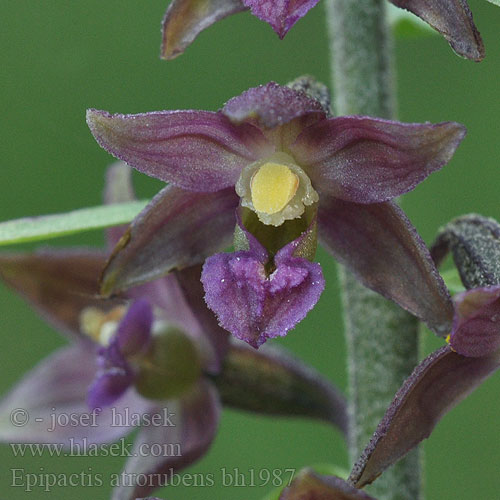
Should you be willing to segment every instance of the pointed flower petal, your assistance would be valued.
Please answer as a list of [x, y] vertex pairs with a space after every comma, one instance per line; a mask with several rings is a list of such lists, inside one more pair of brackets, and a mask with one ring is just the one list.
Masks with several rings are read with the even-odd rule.
[[463, 57], [477, 61], [484, 59], [484, 46], [480, 35], [474, 24], [471, 12], [467, 3], [465, 0], [442, 0], [430, 2], [427, 0], [389, 0], [395, 5], [404, 9], [411, 11], [434, 28], [445, 37], [455, 52]]
[[162, 25], [162, 38], [161, 57], [164, 59], [172, 59], [182, 54], [187, 47], [192, 43], [199, 33], [216, 22], [230, 15], [243, 11], [247, 9], [240, 0], [173, 0], [170, 4], [165, 14]]
[[500, 367], [500, 358], [498, 354], [476, 358], [468, 358], [452, 351], [450, 346], [446, 345], [433, 353], [421, 362], [399, 390], [365, 450], [351, 472], [350, 481], [357, 487], [362, 487], [372, 482], [386, 469], [429, 436], [440, 419]]
[[269, 129], [283, 125], [299, 117], [306, 119], [311, 123], [325, 117], [325, 113], [320, 103], [309, 97], [303, 92], [297, 91], [285, 86], [281, 86], [274, 82], [249, 89], [240, 95], [229, 100], [222, 109], [222, 113], [234, 123], [239, 124], [246, 122], [255, 122], [258, 126]]
[[[134, 500], [138, 497], [146, 496], [157, 488], [166, 485], [172, 476], [201, 457], [208, 449], [215, 435], [218, 425], [220, 410], [216, 392], [212, 386], [204, 382], [197, 387], [193, 393], [179, 401], [170, 401], [165, 403], [165, 408], [157, 408], [156, 412], [163, 416], [166, 410], [172, 419], [163, 426], [144, 426], [137, 435], [131, 455], [126, 464], [123, 472], [132, 484], [122, 485], [115, 488], [112, 494], [111, 500]], [[156, 453], [145, 456], [143, 449], [158, 449], [159, 444], [164, 453]]]
[[284, 489], [278, 500], [375, 500], [375, 499], [341, 479], [334, 476], [320, 476], [310, 469], [303, 469], [287, 488]]
[[80, 314], [84, 308], [93, 306], [107, 310], [117, 305], [117, 301], [108, 301], [98, 298], [98, 279], [105, 263], [105, 255], [99, 252], [82, 249], [73, 250], [46, 250], [33, 253], [5, 254], [0, 256], [0, 275], [3, 280], [22, 295], [45, 318], [59, 330], [74, 336], [80, 336]]
[[320, 241], [340, 262], [351, 270], [363, 284], [395, 302], [428, 324], [431, 329], [440, 335], [445, 336], [450, 332], [453, 313], [453, 306], [448, 292], [441, 277], [437, 271], [424, 243], [402, 210], [392, 202], [367, 205], [347, 202], [323, 195], [320, 199], [318, 221]]
[[282, 39], [294, 24], [300, 19], [305, 16], [307, 12], [317, 4], [320, 0], [242, 0], [246, 6], [251, 8], [252, 14], [269, 24], [278, 35]]
[[[95, 351], [79, 342], [73, 346], [61, 349], [44, 360], [24, 377], [0, 403], [0, 440], [5, 442], [32, 443], [59, 443], [67, 446], [72, 443], [104, 443], [114, 441], [131, 431], [130, 422], [126, 415], [144, 412], [147, 402], [130, 391], [113, 410], [116, 418], [109, 409], [93, 415], [86, 404], [87, 390], [96, 372]], [[64, 420], [58, 416], [76, 415], [79, 420], [90, 424], [80, 426], [64, 425]], [[13, 425], [15, 415], [29, 417], [24, 426]], [[20, 409], [26, 413], [13, 413]]]
[[231, 187], [214, 193], [199, 193], [186, 191], [170, 185], [161, 190], [131, 224], [130, 228], [116, 247], [104, 271], [102, 279], [102, 294], [109, 295], [163, 276], [174, 269], [181, 269], [201, 262], [209, 255], [230, 245], [234, 224], [234, 211], [238, 204], [239, 198]]
[[87, 111], [87, 123], [97, 142], [107, 151], [145, 174], [193, 191], [216, 191], [235, 184], [243, 167], [247, 164], [271, 153], [270, 145], [258, 129], [249, 124], [235, 127], [223, 114], [205, 111], [166, 111], [129, 115], [117, 114], [113, 115], [106, 112], [91, 109]]
[[263, 346], [258, 352], [242, 343], [234, 343], [228, 352], [224, 361], [223, 370], [215, 379], [223, 405], [246, 411], [256, 412], [260, 414], [279, 415], [286, 417], [303, 417], [319, 419], [334, 424], [346, 437], [348, 421], [346, 399], [339, 390], [313, 369], [284, 351], [273, 346]]
[[267, 277], [265, 267], [269, 258], [265, 249], [250, 233], [246, 232], [246, 236], [250, 244], [250, 250], [231, 253], [223, 253], [212, 256], [205, 261], [202, 274], [202, 281], [206, 293], [205, 298], [209, 307], [215, 312], [221, 325], [238, 338], [257, 348], [268, 339], [284, 335], [306, 316], [317, 302], [324, 288], [324, 281], [320, 265], [294, 255], [295, 250], [312, 229], [314, 224], [298, 238], [279, 250], [274, 259], [275, 270]]
[[315, 189], [345, 200], [360, 203], [370, 203], [386, 201], [409, 191], [433, 172], [439, 169], [450, 160], [466, 132], [462, 125], [451, 122], [436, 124], [408, 124], [374, 118], [359, 116], [349, 116], [323, 120], [306, 128], [289, 148], [300, 166], [306, 169]]
[[500, 349], [500, 285], [491, 287], [477, 288], [458, 294], [454, 298], [456, 306], [453, 328], [450, 338], [450, 344], [453, 349], [464, 356], [480, 357], [489, 355]]

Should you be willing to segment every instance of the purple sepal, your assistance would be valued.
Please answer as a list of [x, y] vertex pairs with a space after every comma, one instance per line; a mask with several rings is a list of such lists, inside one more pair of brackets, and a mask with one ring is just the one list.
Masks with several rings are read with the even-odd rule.
[[147, 299], [139, 299], [131, 304], [125, 315], [120, 322], [115, 336], [118, 348], [123, 356], [129, 356], [137, 354], [147, 347], [151, 338], [151, 329], [153, 321], [153, 312]]
[[381, 473], [429, 436], [440, 419], [500, 367], [500, 357], [498, 352], [492, 355], [479, 358], [466, 357], [452, 351], [448, 344], [428, 356], [415, 369], [399, 390], [364, 451], [352, 470], [349, 481], [357, 487], [362, 487], [374, 481]]
[[274, 270], [268, 275], [266, 268], [269, 258], [267, 251], [250, 233], [246, 232], [250, 247], [248, 251], [216, 254], [205, 261], [201, 278], [205, 291], [205, 299], [208, 305], [216, 314], [221, 325], [236, 337], [257, 348], [268, 339], [284, 335], [306, 316], [317, 302], [324, 288], [324, 281], [320, 265], [293, 255], [302, 240], [308, 235], [309, 230], [281, 249], [274, 257]]
[[125, 368], [115, 366], [110, 368], [96, 377], [88, 390], [87, 403], [90, 409], [94, 410], [98, 408], [107, 408], [123, 396], [126, 391], [131, 387], [134, 377], [133, 373]]
[[243, 0], [243, 4], [250, 8], [253, 15], [254, 15], [263, 21], [267, 22], [278, 35], [282, 39], [294, 24], [300, 19], [305, 16], [307, 12], [317, 4], [320, 0]]
[[455, 314], [452, 332], [450, 338], [450, 345], [457, 352], [465, 356], [478, 357], [485, 356], [495, 352], [500, 348], [500, 286], [490, 286], [492, 287], [477, 288], [458, 294], [454, 297], [455, 303]]
[[441, 0], [437, 1], [421, 0], [390, 0], [394, 5], [410, 11], [426, 22], [444, 36], [456, 53], [463, 57], [477, 61], [481, 61], [485, 54], [483, 42], [479, 33], [474, 24], [471, 12], [466, 0]]
[[247, 9], [240, 0], [173, 0], [169, 5], [164, 17], [162, 25], [162, 38], [161, 57], [164, 59], [172, 59], [182, 54], [187, 47], [192, 43], [199, 33], [216, 22], [230, 15], [243, 11]]
[[255, 122], [258, 126], [269, 129], [283, 125], [299, 117], [310, 118], [311, 123], [325, 117], [325, 113], [320, 103], [314, 99], [310, 98], [306, 94], [278, 84], [273, 81], [265, 85], [249, 89], [240, 95], [229, 100], [222, 109], [222, 113], [229, 118], [231, 122], [238, 124], [246, 122]]

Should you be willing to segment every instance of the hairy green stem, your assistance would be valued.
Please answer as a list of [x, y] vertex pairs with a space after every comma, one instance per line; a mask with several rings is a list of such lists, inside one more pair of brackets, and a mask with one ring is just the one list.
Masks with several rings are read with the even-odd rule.
[[[355, 461], [365, 446], [399, 387], [418, 362], [418, 321], [392, 303], [365, 288], [345, 269], [339, 268], [342, 287], [345, 328], [348, 356], [350, 410], [350, 459]], [[395, 94], [392, 61], [392, 41], [386, 22], [386, 0], [327, 0], [327, 22], [330, 30], [335, 114], [341, 115], [358, 114], [389, 118], [395, 116]], [[421, 480], [419, 452], [415, 451], [383, 474], [368, 490], [381, 500], [417, 500], [421, 493]]]

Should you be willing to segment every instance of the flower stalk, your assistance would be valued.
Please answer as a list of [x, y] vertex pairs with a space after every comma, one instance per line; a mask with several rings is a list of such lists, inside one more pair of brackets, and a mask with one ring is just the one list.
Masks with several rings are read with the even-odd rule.
[[[362, 286], [349, 271], [339, 265], [339, 270], [342, 286], [345, 329], [348, 357], [350, 409], [350, 459], [354, 462], [365, 446], [397, 390], [418, 362], [418, 321], [394, 304]], [[327, 0], [327, 20], [330, 36], [335, 114], [347, 115], [358, 114], [389, 118], [395, 115], [396, 105], [392, 55], [393, 51], [392, 41], [386, 21], [386, 0]], [[420, 457], [417, 449], [387, 471], [369, 491], [382, 500], [392, 500], [408, 498], [419, 499], [421, 491]]]

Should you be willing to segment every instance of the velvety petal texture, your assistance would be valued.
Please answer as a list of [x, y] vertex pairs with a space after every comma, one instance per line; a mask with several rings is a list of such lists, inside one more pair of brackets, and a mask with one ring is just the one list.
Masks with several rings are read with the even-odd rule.
[[230, 245], [234, 226], [234, 211], [240, 201], [233, 188], [229, 188], [213, 193], [201, 193], [186, 191], [170, 185], [160, 191], [140, 214], [132, 222], [129, 229], [118, 244], [109, 260], [103, 275], [101, 291], [106, 295], [112, 294], [163, 276], [174, 269], [180, 269], [200, 263], [209, 255]]
[[[96, 372], [95, 351], [86, 344], [78, 343], [70, 347], [63, 348], [42, 361], [20, 381], [0, 403], [0, 440], [4, 442], [19, 443], [60, 443], [68, 447], [72, 439], [73, 443], [104, 443], [111, 442], [131, 432], [129, 425], [116, 425], [129, 422], [124, 413], [144, 413], [150, 404], [131, 391], [116, 404], [112, 411], [119, 417], [113, 422], [111, 408], [93, 415], [86, 403], [87, 390]], [[64, 419], [56, 419], [52, 416], [76, 415], [83, 422], [85, 418], [89, 424], [80, 426], [64, 425]]]
[[325, 117], [325, 112], [319, 102], [307, 96], [304, 92], [300, 92], [273, 82], [250, 89], [240, 95], [229, 100], [222, 109], [222, 113], [230, 119], [234, 124], [241, 124], [245, 122], [252, 122], [265, 129], [271, 129], [285, 124], [299, 117], [308, 118], [312, 121], [316, 121]]
[[162, 25], [162, 38], [161, 57], [164, 59], [172, 59], [182, 54], [187, 47], [192, 43], [199, 33], [216, 22], [228, 16], [242, 11], [247, 9], [241, 0], [172, 0], [165, 14]]
[[279, 500], [377, 500], [362, 491], [354, 487], [345, 481], [335, 476], [320, 476], [310, 469], [303, 469], [287, 488], [285, 488], [279, 498]]
[[362, 283], [398, 304], [427, 323], [430, 328], [438, 334], [444, 336], [450, 332], [453, 315], [453, 306], [448, 292], [430, 257], [428, 250], [413, 226], [404, 213], [397, 205], [391, 202], [367, 205], [347, 202], [331, 197], [321, 196], [318, 217], [319, 241], [343, 264], [353, 272]]
[[133, 115], [113, 114], [92, 109], [87, 111], [87, 123], [97, 142], [107, 151], [145, 174], [193, 191], [216, 191], [235, 184], [243, 167], [247, 164], [271, 153], [272, 148], [261, 132], [250, 124], [245, 124], [238, 127], [234, 126], [223, 114], [205, 111], [169, 111], [153, 112]]
[[346, 116], [320, 121], [304, 129], [290, 149], [296, 160], [307, 172], [316, 190], [344, 200], [360, 203], [373, 203], [389, 200], [411, 190], [433, 172], [440, 168], [449, 161], [466, 133], [465, 127], [457, 123], [447, 122], [436, 124], [409, 124], [361, 116]]
[[205, 298], [208, 305], [216, 314], [221, 325], [238, 338], [257, 348], [268, 339], [284, 335], [306, 316], [317, 302], [324, 288], [324, 281], [320, 265], [299, 257], [295, 257], [294, 253], [301, 240], [308, 237], [307, 230], [296, 240], [283, 247], [274, 258], [272, 272], [268, 273], [265, 267], [269, 260], [267, 252], [254, 236], [247, 232], [247, 237], [250, 247], [248, 251], [216, 254], [205, 261], [202, 274], [202, 281], [206, 293]]
[[[157, 407], [156, 412], [163, 416], [166, 409], [172, 416], [168, 425], [158, 426], [144, 426], [139, 432], [135, 441], [131, 456], [127, 461], [123, 471], [126, 477], [130, 478], [129, 483], [115, 487], [110, 500], [134, 500], [138, 497], [147, 495], [157, 488], [166, 485], [171, 477], [185, 467], [194, 462], [207, 451], [215, 435], [218, 425], [220, 410], [216, 391], [207, 383], [201, 383], [191, 394], [176, 402], [171, 401], [165, 402], [165, 407]], [[151, 449], [152, 445], [156, 451], [145, 456], [144, 449]], [[159, 454], [158, 449], [164, 450]]]
[[466, 58], [478, 61], [484, 59], [484, 46], [480, 35], [474, 24], [471, 12], [466, 0], [440, 0], [436, 1], [422, 0], [389, 0], [395, 5], [412, 12], [429, 24], [444, 36], [456, 53]]
[[268, 23], [278, 35], [282, 39], [294, 24], [301, 18], [305, 16], [307, 12], [319, 2], [319, 0], [243, 0], [243, 3], [250, 8], [253, 14], [260, 19]]
[[242, 410], [265, 414], [289, 417], [301, 417], [316, 418], [332, 424], [338, 428], [344, 436], [347, 436], [348, 421], [346, 400], [342, 393], [326, 379], [313, 369], [285, 351], [274, 346], [263, 346], [257, 351], [240, 342], [234, 342], [227, 354], [221, 372], [215, 379], [223, 405]]
[[433, 353], [421, 362], [399, 390], [365, 450], [354, 467], [349, 479], [357, 487], [361, 487], [372, 482], [385, 470], [430, 435], [435, 426], [442, 417], [500, 367], [500, 354], [496, 354], [479, 358], [464, 357], [454, 351], [447, 345]]
[[117, 302], [113, 300], [106, 301], [98, 297], [98, 278], [104, 266], [106, 258], [103, 252], [84, 249], [64, 250], [51, 249], [32, 253], [6, 254], [0, 255], [0, 276], [4, 281], [18, 292], [48, 321], [58, 329], [73, 336], [80, 336], [80, 314], [84, 308], [94, 306], [105, 310], [116, 306]]
[[480, 357], [490, 355], [500, 349], [500, 285], [491, 287], [477, 288], [458, 294], [454, 297], [455, 305], [455, 315], [453, 329], [450, 338], [450, 344], [453, 349], [464, 356]]

